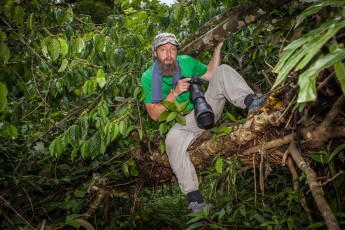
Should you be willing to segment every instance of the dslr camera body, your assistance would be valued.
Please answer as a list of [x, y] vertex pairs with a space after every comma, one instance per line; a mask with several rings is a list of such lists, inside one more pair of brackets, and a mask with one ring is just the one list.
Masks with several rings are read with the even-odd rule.
[[194, 106], [195, 119], [196, 119], [198, 126], [204, 129], [209, 129], [213, 127], [214, 123], [214, 119], [215, 117], [212, 109], [210, 105], [207, 103], [203, 93], [201, 90], [200, 86], [201, 84], [201, 80], [197, 77], [193, 76], [190, 81], [189, 92], [190, 90], [190, 99]]

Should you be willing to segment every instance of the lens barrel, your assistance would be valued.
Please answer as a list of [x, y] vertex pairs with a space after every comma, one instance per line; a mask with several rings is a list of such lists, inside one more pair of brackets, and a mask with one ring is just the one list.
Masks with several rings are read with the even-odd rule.
[[214, 124], [214, 117], [215, 117], [211, 107], [206, 101], [205, 97], [200, 88], [201, 83], [200, 79], [194, 76], [191, 78], [189, 90], [190, 92], [190, 98], [192, 102], [194, 105], [194, 111], [196, 120], [199, 127], [206, 129], [212, 128]]

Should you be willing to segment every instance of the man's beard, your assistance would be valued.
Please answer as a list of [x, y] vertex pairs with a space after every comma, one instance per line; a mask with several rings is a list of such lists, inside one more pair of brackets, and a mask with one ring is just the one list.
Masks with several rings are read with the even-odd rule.
[[174, 76], [178, 71], [178, 65], [176, 60], [173, 60], [173, 63], [167, 64], [164, 63], [164, 59], [163, 61], [160, 61], [160, 72], [162, 75], [163, 76]]

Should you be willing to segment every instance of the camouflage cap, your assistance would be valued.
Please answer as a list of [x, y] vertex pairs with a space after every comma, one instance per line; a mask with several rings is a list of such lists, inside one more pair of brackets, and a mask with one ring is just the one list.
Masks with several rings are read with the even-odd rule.
[[165, 44], [170, 43], [174, 45], [179, 46], [179, 43], [176, 38], [174, 34], [168, 33], [160, 33], [162, 34], [158, 34], [154, 39], [152, 47], [152, 52], [154, 52], [157, 48], [158, 47]]

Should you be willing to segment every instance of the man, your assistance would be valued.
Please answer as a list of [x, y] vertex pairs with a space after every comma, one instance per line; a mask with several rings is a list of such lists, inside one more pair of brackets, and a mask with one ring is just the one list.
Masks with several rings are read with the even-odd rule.
[[[234, 69], [227, 65], [220, 65], [220, 54], [223, 43], [219, 43], [215, 49], [213, 56], [210, 62], [207, 66], [187, 55], [177, 56], [179, 43], [174, 35], [169, 33], [161, 33], [156, 36], [153, 43], [152, 50], [155, 61], [153, 65], [141, 76], [141, 83], [146, 93], [144, 101], [148, 114], [153, 120], [157, 121], [161, 113], [167, 110], [161, 103], [163, 100], [173, 102], [175, 100], [180, 103], [186, 101], [190, 101], [189, 96], [190, 77], [195, 76], [210, 82], [204, 98], [212, 108], [215, 116], [214, 124], [220, 119], [226, 100], [238, 107], [245, 109], [246, 107], [251, 112], [259, 108], [265, 103], [266, 97], [255, 99], [254, 93], [242, 77]], [[194, 110], [186, 116], [186, 125], [175, 124], [169, 131], [165, 141], [167, 153], [171, 167], [177, 178], [181, 191], [188, 196], [189, 204], [188, 208], [193, 212], [199, 212], [206, 206], [205, 202], [198, 188], [198, 181], [196, 172], [187, 152], [188, 147], [194, 142], [201, 133], [206, 130], [199, 127], [195, 119]], [[193, 109], [193, 104], [189, 102], [188, 108]]]

